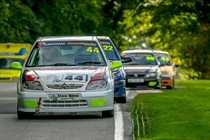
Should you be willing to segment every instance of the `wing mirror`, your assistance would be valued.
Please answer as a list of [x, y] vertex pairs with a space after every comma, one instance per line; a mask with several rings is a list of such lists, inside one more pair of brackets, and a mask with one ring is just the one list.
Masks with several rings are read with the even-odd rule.
[[174, 64], [174, 67], [179, 67], [179, 64]]
[[132, 61], [131, 57], [121, 57], [121, 62], [124, 63], [131, 62]]
[[22, 68], [22, 66], [20, 62], [12, 62], [10, 65], [11, 70], [12, 69], [21, 70]]

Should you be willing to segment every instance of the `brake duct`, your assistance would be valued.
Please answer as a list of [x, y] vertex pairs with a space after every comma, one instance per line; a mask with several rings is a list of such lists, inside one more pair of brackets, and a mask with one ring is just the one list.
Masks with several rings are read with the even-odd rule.
[[35, 110], [35, 114], [38, 114], [40, 110], [40, 107], [42, 98], [40, 97], [37, 103], [38, 105]]

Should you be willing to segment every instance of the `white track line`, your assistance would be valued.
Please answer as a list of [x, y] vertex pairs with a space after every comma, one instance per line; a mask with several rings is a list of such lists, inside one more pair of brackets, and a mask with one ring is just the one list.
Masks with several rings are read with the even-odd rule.
[[114, 109], [115, 107], [114, 111], [114, 115], [115, 127], [115, 133], [114, 140], [124, 140], [124, 128], [123, 117], [120, 105], [119, 104], [115, 104]]

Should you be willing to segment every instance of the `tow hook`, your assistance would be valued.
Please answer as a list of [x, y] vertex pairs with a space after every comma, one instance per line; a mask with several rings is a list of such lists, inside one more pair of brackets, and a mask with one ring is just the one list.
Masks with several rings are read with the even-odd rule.
[[40, 96], [38, 103], [37, 101], [38, 106], [36, 107], [35, 114], [38, 114], [40, 109], [41, 102], [42, 98]]

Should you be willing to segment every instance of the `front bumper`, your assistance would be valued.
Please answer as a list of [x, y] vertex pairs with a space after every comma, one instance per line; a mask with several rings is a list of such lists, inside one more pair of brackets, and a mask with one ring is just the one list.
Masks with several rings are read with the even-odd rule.
[[162, 81], [161, 82], [162, 86], [173, 86], [173, 79], [170, 77], [166, 77], [162, 76]]
[[[34, 91], [23, 92], [19, 91], [18, 94], [18, 111], [25, 112], [35, 113], [37, 107], [39, 106], [39, 112], [42, 113], [66, 112], [87, 112], [98, 111], [113, 110], [114, 98], [113, 90], [107, 90], [109, 91], [104, 91], [74, 92], [47, 92], [43, 91], [33, 92]], [[79, 94], [81, 98], [76, 99], [64, 100], [50, 100], [50, 95], [57, 95], [59, 94], [65, 95], [74, 94]], [[38, 104], [40, 99], [40, 105]]]
[[136, 86], [145, 87], [149, 87], [153, 88], [158, 86], [160, 82], [158, 78], [156, 77], [151, 77], [147, 78], [143, 77], [138, 77], [140, 78], [131, 78], [134, 80], [129, 80], [129, 78], [126, 79], [126, 87], [138, 87]]
[[115, 98], [120, 97], [125, 97], [126, 96], [125, 81], [126, 80], [118, 80], [113, 82], [115, 83], [114, 86], [114, 96]]
[[0, 82], [17, 82], [19, 79], [19, 77], [13, 76], [15, 77], [11, 76], [0, 76]]

